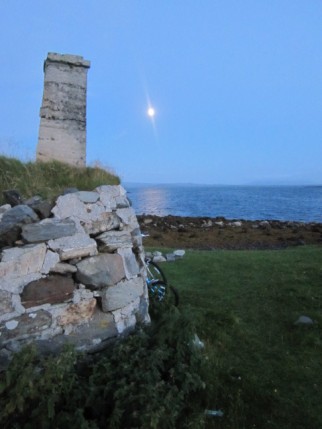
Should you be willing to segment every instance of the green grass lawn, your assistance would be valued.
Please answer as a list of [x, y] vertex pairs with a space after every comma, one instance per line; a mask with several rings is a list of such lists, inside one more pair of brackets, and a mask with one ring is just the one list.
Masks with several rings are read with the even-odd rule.
[[[198, 336], [206, 343], [206, 354], [210, 364], [207, 380], [208, 408], [223, 410], [224, 417], [208, 417], [209, 427], [227, 428], [239, 428], [318, 429], [322, 427], [322, 247], [303, 246], [279, 251], [188, 251], [182, 260], [161, 265], [170, 283], [176, 286], [180, 294], [180, 306], [188, 310], [196, 323]], [[297, 326], [293, 323], [302, 315], [308, 316], [316, 322], [310, 326]]]

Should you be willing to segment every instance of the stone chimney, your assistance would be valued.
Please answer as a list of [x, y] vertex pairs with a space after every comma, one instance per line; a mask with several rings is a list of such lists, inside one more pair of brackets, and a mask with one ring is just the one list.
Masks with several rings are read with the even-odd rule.
[[41, 109], [40, 110], [40, 124], [37, 151], [37, 161], [44, 161], [58, 160], [75, 166], [82, 167], [86, 165], [86, 106], [87, 72], [90, 66], [90, 62], [86, 60], [81, 56], [71, 55], [63, 55], [55, 53], [49, 53], [44, 63], [44, 89]]

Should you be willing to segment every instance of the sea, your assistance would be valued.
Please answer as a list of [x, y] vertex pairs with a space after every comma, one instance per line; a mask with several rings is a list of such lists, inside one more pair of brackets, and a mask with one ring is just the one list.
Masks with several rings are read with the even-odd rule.
[[209, 185], [167, 185], [130, 184], [125, 184], [128, 195], [137, 214], [148, 214], [160, 216], [172, 215], [176, 216], [209, 217], [223, 217], [227, 219], [296, 221], [301, 222], [322, 222], [322, 186], [231, 186]]

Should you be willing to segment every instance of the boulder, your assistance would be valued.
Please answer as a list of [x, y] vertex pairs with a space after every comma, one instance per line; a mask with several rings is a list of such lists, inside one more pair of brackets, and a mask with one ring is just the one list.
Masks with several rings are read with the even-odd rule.
[[25, 287], [21, 296], [21, 301], [25, 308], [29, 308], [39, 306], [45, 304], [55, 304], [64, 302], [72, 299], [75, 286], [74, 281], [70, 278], [58, 275], [51, 275], [51, 276], [30, 283]]
[[18, 205], [23, 204], [23, 199], [19, 192], [16, 190], [7, 190], [2, 192], [5, 199], [5, 201], [13, 207]]
[[47, 218], [51, 215], [51, 211], [54, 205], [54, 204], [46, 200], [44, 200], [39, 196], [35, 196], [25, 201], [24, 204], [27, 205], [34, 210], [41, 219], [43, 219]]
[[76, 264], [77, 270], [76, 278], [79, 282], [89, 286], [92, 289], [100, 289], [105, 287], [114, 285], [124, 279], [125, 273], [122, 256], [115, 254], [100, 254], [98, 255], [84, 259]]
[[8, 245], [12, 245], [15, 241], [19, 239], [20, 234], [22, 225], [31, 223], [35, 222], [39, 219], [37, 215], [29, 206], [25, 205], [18, 205], [6, 211], [3, 215], [0, 224], [0, 246]]

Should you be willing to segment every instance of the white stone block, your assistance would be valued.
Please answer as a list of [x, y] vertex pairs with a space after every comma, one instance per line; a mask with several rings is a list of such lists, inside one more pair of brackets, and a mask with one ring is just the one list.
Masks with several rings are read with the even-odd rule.
[[127, 306], [132, 302], [136, 300], [142, 296], [144, 292], [144, 280], [140, 277], [130, 280], [123, 281], [119, 283], [115, 286], [109, 287], [102, 292], [102, 308], [104, 312], [114, 311], [120, 309]]
[[42, 277], [41, 272], [46, 253], [46, 245], [43, 243], [39, 244], [33, 245], [28, 245], [21, 247], [12, 248], [4, 250], [2, 260], [0, 263], [0, 290], [6, 290], [12, 293], [17, 294], [21, 293], [23, 287], [30, 282], [38, 279]]
[[78, 233], [73, 236], [60, 238], [55, 240], [49, 240], [48, 245], [53, 251], [57, 251], [62, 261], [80, 257], [81, 258], [87, 256], [93, 256], [97, 254], [97, 248], [96, 241], [91, 238], [85, 234]]
[[122, 256], [126, 277], [127, 279], [131, 279], [137, 276], [140, 272], [140, 268], [135, 256], [131, 248], [119, 248], [117, 251], [118, 254]]
[[53, 267], [55, 267], [58, 262], [59, 264], [60, 259], [58, 254], [55, 252], [50, 251], [52, 250], [47, 250], [43, 265], [41, 271], [43, 274], [47, 274], [51, 271]]

